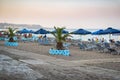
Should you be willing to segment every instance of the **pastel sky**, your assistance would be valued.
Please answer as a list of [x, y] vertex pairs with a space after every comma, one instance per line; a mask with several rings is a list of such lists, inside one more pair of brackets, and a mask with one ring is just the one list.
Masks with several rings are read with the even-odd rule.
[[109, 27], [120, 28], [120, 0], [0, 0], [0, 22], [4, 22], [22, 24], [38, 24], [44, 26], [42, 27], [47, 27], [51, 28], [54, 26], [64, 26], [67, 28], [83, 28], [96, 29], [105, 28]]

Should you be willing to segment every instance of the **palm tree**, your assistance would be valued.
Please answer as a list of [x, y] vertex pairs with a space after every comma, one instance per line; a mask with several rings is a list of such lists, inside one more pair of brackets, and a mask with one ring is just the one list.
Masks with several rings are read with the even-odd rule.
[[17, 29], [13, 29], [9, 27], [8, 29], [9, 33], [8, 32], [9, 42], [15, 42], [13, 38], [15, 35], [15, 30]]
[[58, 28], [55, 27], [53, 28], [57, 31], [56, 32], [52, 32], [53, 35], [56, 39], [57, 45], [56, 43], [56, 48], [59, 50], [63, 50], [64, 49], [63, 44], [63, 43], [66, 39], [69, 35], [70, 37], [69, 33], [65, 34], [62, 33], [62, 32], [65, 28], [64, 27], [62, 28], [56, 27]]

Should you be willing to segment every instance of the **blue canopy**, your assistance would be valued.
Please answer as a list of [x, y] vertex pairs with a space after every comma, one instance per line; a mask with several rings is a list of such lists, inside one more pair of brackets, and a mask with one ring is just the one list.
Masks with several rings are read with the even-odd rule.
[[79, 29], [71, 33], [74, 34], [80, 34], [83, 35], [90, 34], [92, 33], [88, 31], [83, 29]]
[[20, 33], [22, 34], [23, 33], [30, 33], [30, 31], [26, 29], [23, 29], [18, 32]]
[[50, 32], [46, 30], [41, 28], [42, 29], [40, 29], [33, 33], [38, 34], [46, 34]]
[[104, 30], [105, 35], [106, 34], [109, 34], [120, 33], [120, 30], [118, 30], [110, 27]]
[[115, 29], [110, 27], [108, 27], [108, 28], [104, 30], [104, 34], [109, 34], [109, 39], [111, 39], [111, 34], [120, 33], [120, 30]]
[[[64, 30], [62, 30], [62, 33], [67, 34], [65, 33], [70, 33], [68, 31]], [[56, 30], [53, 30], [55, 31], [51, 31], [54, 33], [56, 33]]]
[[30, 30], [29, 33], [34, 33], [34, 31], [32, 30]]
[[104, 34], [104, 30], [100, 29], [100, 30], [93, 32], [92, 35], [100, 35]]

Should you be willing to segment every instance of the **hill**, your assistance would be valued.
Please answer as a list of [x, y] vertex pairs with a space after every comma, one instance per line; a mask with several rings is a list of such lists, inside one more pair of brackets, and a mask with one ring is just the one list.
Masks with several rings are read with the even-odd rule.
[[33, 25], [25, 24], [19, 24], [7, 23], [0, 23], [0, 29], [5, 29], [9, 27], [21, 29], [24, 28], [32, 29], [36, 29], [45, 28], [40, 25], [32, 24]]

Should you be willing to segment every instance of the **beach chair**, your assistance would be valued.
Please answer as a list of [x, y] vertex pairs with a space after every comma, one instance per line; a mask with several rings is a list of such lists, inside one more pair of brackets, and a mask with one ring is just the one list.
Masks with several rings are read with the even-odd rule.
[[39, 38], [36, 36], [32, 36], [32, 41], [38, 41]]
[[104, 52], [104, 48], [102, 44], [98, 43], [96, 45], [96, 50], [101, 53], [102, 52], [103, 53]]
[[117, 54], [117, 52], [115, 44], [114, 45], [113, 43], [114, 47], [111, 47], [109, 43], [104, 43], [105, 47], [104, 49], [108, 49], [108, 52], [111, 54]]
[[91, 43], [86, 43], [88, 51], [89, 50], [95, 50], [96, 49], [96, 45]]
[[17, 36], [15, 36], [12, 38], [16, 41], [18, 41], [18, 40]]
[[84, 49], [85, 50], [89, 51], [93, 49], [91, 45], [88, 43], [83, 43]]
[[0, 40], [3, 41], [4, 39], [4, 37], [0, 37]]
[[72, 44], [68, 43], [63, 43], [63, 47], [66, 49], [69, 49], [69, 46]]
[[38, 39], [38, 43], [41, 44], [42, 44], [42, 39]]
[[81, 50], [85, 50], [85, 45], [81, 44], [83, 43], [78, 43], [79, 47]]
[[91, 45], [87, 43], [82, 43], [82, 42], [78, 44], [81, 50], [87, 50], [85, 51], [92, 50], [93, 50], [93, 46], [91, 46]]
[[117, 47], [120, 47], [120, 41], [116, 41], [115, 44]]
[[23, 37], [20, 39], [24, 42], [28, 41], [27, 40], [27, 38]]
[[49, 45], [50, 44], [47, 38], [45, 39], [38, 39], [38, 43], [41, 45]]
[[117, 53], [119, 56], [120, 54], [120, 50], [118, 48]]

